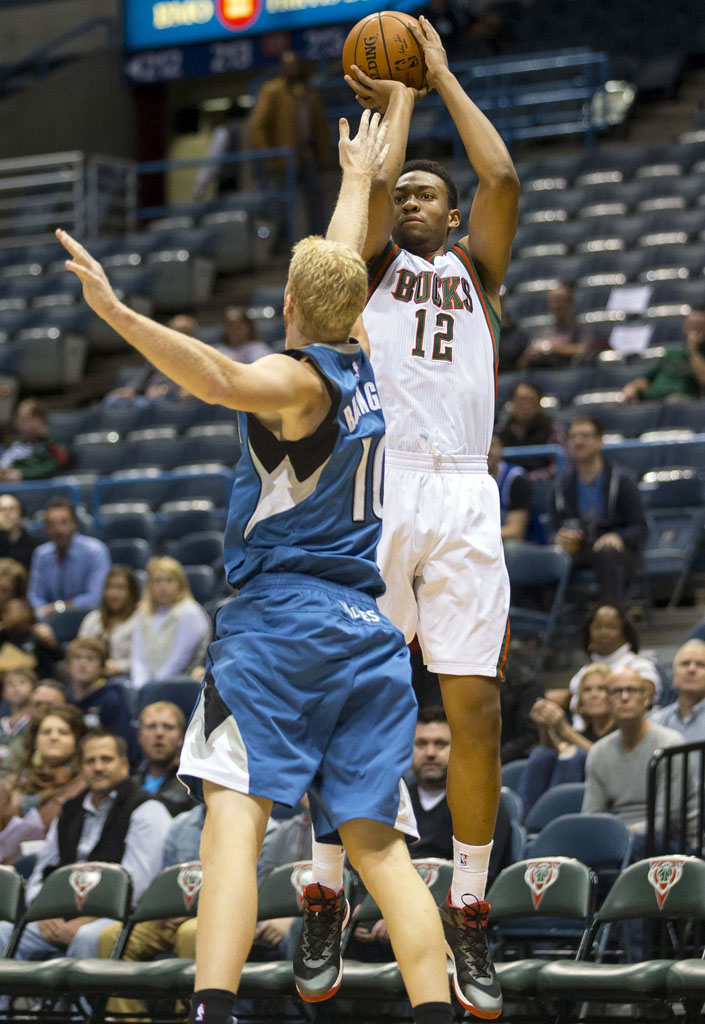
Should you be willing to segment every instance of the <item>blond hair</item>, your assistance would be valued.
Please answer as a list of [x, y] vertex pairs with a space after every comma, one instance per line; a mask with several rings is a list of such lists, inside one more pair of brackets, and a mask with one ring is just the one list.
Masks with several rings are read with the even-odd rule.
[[317, 236], [311, 236], [301, 240], [294, 248], [288, 276], [287, 291], [300, 318], [303, 334], [315, 341], [345, 341], [364, 306], [367, 297], [368, 279], [364, 261], [351, 247], [339, 242], [329, 241]]
[[604, 685], [608, 677], [611, 673], [612, 669], [607, 663], [595, 662], [585, 668], [579, 681], [577, 695], [579, 705], [582, 700], [582, 695], [584, 684], [587, 678], [593, 675], [599, 675]]
[[146, 581], [140, 606], [152, 615], [155, 610], [150, 591], [150, 585], [155, 575], [160, 572], [175, 578], [179, 584], [179, 594], [175, 605], [186, 599], [193, 599], [189, 581], [181, 563], [177, 560], [169, 556], [160, 556], [149, 559], [146, 568]]
[[151, 703], [145, 706], [140, 712], [138, 718], [138, 724], [142, 727], [146, 714], [151, 711], [162, 712], [170, 712], [174, 718], [177, 725], [181, 732], [184, 732], [186, 727], [186, 719], [183, 710], [177, 705], [170, 701], [163, 700]]

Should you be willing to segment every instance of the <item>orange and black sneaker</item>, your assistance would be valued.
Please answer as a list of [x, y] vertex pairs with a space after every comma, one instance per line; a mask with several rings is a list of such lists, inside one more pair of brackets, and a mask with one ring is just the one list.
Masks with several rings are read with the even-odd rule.
[[294, 976], [297, 990], [302, 999], [308, 1002], [319, 1002], [332, 997], [338, 990], [342, 981], [343, 965], [341, 950], [342, 935], [350, 914], [350, 907], [343, 891], [337, 892], [318, 883], [311, 883], [304, 888], [304, 915], [302, 929], [293, 960]]
[[478, 901], [472, 896], [463, 897], [464, 905], [459, 907], [450, 904], [450, 892], [445, 904], [439, 908], [445, 936], [448, 954], [453, 962], [453, 987], [460, 1004], [473, 1015], [486, 1020], [493, 1020], [499, 1017], [502, 1011], [502, 994], [491, 956], [487, 936], [487, 923], [490, 906], [486, 901]]

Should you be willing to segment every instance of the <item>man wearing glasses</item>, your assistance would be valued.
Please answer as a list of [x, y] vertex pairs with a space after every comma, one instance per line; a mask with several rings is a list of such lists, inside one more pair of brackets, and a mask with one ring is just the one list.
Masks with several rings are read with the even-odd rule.
[[621, 605], [647, 535], [647, 526], [642, 507], [640, 494], [634, 480], [622, 470], [605, 462], [603, 455], [603, 431], [600, 422], [589, 416], [579, 416], [570, 423], [567, 448], [573, 464], [568, 471], [555, 485], [552, 513], [555, 543], [574, 556], [575, 568], [590, 568], [595, 572], [602, 600]]
[[[585, 784], [582, 812], [605, 812], [617, 815], [627, 824], [634, 835], [633, 860], [643, 857], [647, 814], [647, 772], [650, 759], [656, 750], [683, 744], [683, 736], [677, 731], [649, 720], [646, 716], [654, 695], [653, 683], [639, 675], [635, 669], [624, 667], [613, 671], [606, 679], [610, 709], [616, 728], [614, 732], [596, 741], [586, 757]], [[671, 787], [671, 807], [675, 816], [680, 806], [681, 782], [681, 760], [677, 758], [672, 762]], [[688, 819], [693, 824], [697, 809], [697, 793], [691, 777], [688, 784]], [[658, 794], [657, 831], [663, 832], [665, 793], [662, 786]]]

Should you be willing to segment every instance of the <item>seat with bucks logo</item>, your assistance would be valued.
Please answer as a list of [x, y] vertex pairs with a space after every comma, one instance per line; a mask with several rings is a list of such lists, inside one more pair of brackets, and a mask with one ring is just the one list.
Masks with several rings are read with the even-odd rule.
[[[80, 992], [91, 1005], [92, 1011], [91, 1021], [102, 1020], [106, 1000], [111, 997], [143, 1001], [149, 1005], [167, 998], [188, 1000], [194, 982], [184, 972], [193, 963], [190, 959], [179, 957], [136, 963], [131, 954], [130, 939], [143, 924], [178, 918], [192, 918], [196, 916], [202, 879], [201, 862], [194, 861], [173, 865], [162, 870], [153, 880], [126, 921], [118, 936], [111, 959], [90, 958], [75, 961], [67, 968], [67, 983], [71, 990]], [[143, 1012], [143, 1002], [138, 1007], [116, 1006], [116, 1012]]]
[[[551, 963], [542, 969], [537, 980], [539, 996], [559, 1006], [562, 1019], [574, 1021], [576, 1004], [587, 1001], [591, 1003], [648, 1004], [660, 1010], [673, 998], [673, 985], [669, 994], [669, 970], [684, 957], [699, 952], [697, 922], [705, 922], [705, 862], [695, 857], [674, 854], [641, 860], [630, 866], [617, 879], [595, 917], [577, 962]], [[617, 950], [608, 944], [614, 924], [622, 925], [622, 942]], [[669, 954], [654, 958], [653, 953]]]
[[537, 995], [537, 978], [548, 960], [560, 955], [573, 958], [583, 947], [593, 912], [597, 879], [592, 871], [577, 859], [555, 856], [520, 861], [503, 870], [492, 885], [487, 897], [490, 907], [489, 924], [496, 969], [506, 1002], [520, 1001], [531, 1006]]
[[47, 878], [36, 897], [23, 913], [13, 932], [4, 959], [0, 959], [0, 994], [12, 997], [27, 995], [38, 998], [48, 1005], [74, 991], [68, 983], [68, 970], [76, 961], [65, 956], [40, 962], [13, 960], [28, 924], [51, 919], [71, 920], [78, 917], [105, 918], [124, 921], [130, 905], [132, 886], [128, 873], [120, 865], [101, 862], [86, 862], [57, 868]]

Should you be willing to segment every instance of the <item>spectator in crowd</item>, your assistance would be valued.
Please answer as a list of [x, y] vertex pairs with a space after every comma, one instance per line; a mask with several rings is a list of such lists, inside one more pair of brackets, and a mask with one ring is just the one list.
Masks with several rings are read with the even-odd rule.
[[[210, 160], [234, 154], [247, 149], [244, 138], [243, 123], [246, 109], [234, 101], [222, 112], [212, 132], [205, 158]], [[202, 200], [208, 193], [214, 184], [217, 196], [222, 196], [241, 187], [241, 175], [242, 163], [236, 161], [224, 163], [205, 163], [199, 168], [195, 178], [192, 194], [194, 201]]]
[[10, 558], [18, 562], [28, 571], [33, 551], [38, 545], [38, 541], [28, 533], [24, 524], [24, 512], [20, 499], [14, 494], [6, 493], [0, 495], [0, 559]]
[[[27, 885], [28, 902], [37, 895], [47, 874], [59, 867], [79, 861], [98, 861], [121, 864], [131, 876], [134, 902], [138, 900], [162, 865], [165, 838], [172, 819], [165, 807], [129, 779], [129, 766], [124, 740], [101, 728], [87, 733], [81, 743], [81, 759], [85, 790], [66, 802], [59, 815], [52, 823]], [[109, 920], [79, 917], [71, 920], [53, 919], [30, 924], [24, 931], [15, 955], [20, 960], [46, 959], [59, 953], [80, 958], [97, 956], [99, 936]], [[3, 922], [0, 926], [0, 942], [7, 942], [14, 925]]]
[[498, 355], [498, 373], [505, 373], [519, 368], [519, 360], [529, 344], [529, 337], [521, 330], [503, 304], [501, 324], [501, 342]]
[[23, 736], [30, 722], [30, 714], [29, 710], [30, 700], [36, 679], [34, 672], [28, 668], [17, 668], [4, 672], [2, 680], [2, 698], [8, 708], [8, 713], [0, 718], [0, 764], [5, 758], [13, 739]]
[[[492, 437], [488, 457], [488, 471], [496, 479], [500, 497], [501, 533], [503, 541], [514, 540], [538, 540], [537, 536], [529, 537], [529, 528], [532, 517], [532, 501], [531, 482], [526, 472], [522, 467], [505, 462], [503, 458], [504, 448], [502, 441], [498, 434], [494, 433]], [[541, 526], [537, 521], [533, 526]]]
[[552, 324], [530, 343], [519, 360], [519, 367], [557, 367], [590, 360], [595, 357], [604, 346], [604, 342], [597, 338], [589, 327], [577, 323], [574, 310], [574, 289], [566, 283], [561, 283], [549, 291], [547, 297], [548, 312], [552, 318]]
[[0, 788], [0, 862], [13, 863], [21, 854], [21, 844], [28, 841], [44, 839], [51, 823], [58, 817], [65, 802], [84, 790], [85, 784], [80, 770], [79, 743], [86, 731], [83, 717], [78, 709], [66, 705], [47, 709], [37, 721], [32, 722], [27, 732], [24, 761], [17, 772], [7, 777]]
[[114, 564], [105, 578], [101, 597], [100, 606], [87, 614], [80, 625], [78, 636], [99, 638], [108, 645], [109, 655], [104, 671], [105, 676], [129, 675], [131, 665], [132, 637], [136, 610], [140, 596], [139, 583], [135, 573], [129, 566]]
[[150, 559], [147, 565], [147, 579], [142, 600], [137, 611], [134, 625], [131, 670], [132, 683], [138, 689], [151, 679], [162, 679], [181, 674], [188, 674], [193, 667], [203, 664], [204, 653], [211, 634], [211, 622], [204, 609], [193, 599], [187, 577], [178, 560], [165, 556]]
[[500, 693], [502, 724], [500, 754], [502, 764], [525, 758], [538, 741], [538, 729], [531, 717], [531, 711], [537, 699], [543, 696], [544, 690], [541, 682], [532, 671], [520, 665], [512, 655], [510, 645], [510, 655]]
[[123, 687], [118, 684], [106, 681], [104, 671], [108, 651], [103, 641], [95, 638], [76, 638], [67, 646], [66, 663], [70, 680], [67, 696], [69, 701], [81, 710], [89, 728], [101, 727], [124, 739], [128, 747], [131, 762], [138, 758], [135, 734], [128, 702]]
[[[145, 360], [141, 366], [137, 366], [122, 385], [110, 391], [105, 397], [105, 401], [110, 404], [142, 398], [148, 401], [181, 398], [181, 388]], [[168, 327], [192, 337], [197, 337], [198, 323], [194, 317], [188, 314], [177, 314], [166, 323]]]
[[[163, 953], [174, 953], [177, 958], [195, 959], [196, 927], [196, 917], [179, 917], [172, 919], [142, 922], [137, 923], [131, 932], [121, 958], [126, 961], [137, 962], [148, 961]], [[190, 810], [181, 813], [172, 820], [165, 838], [162, 867], [166, 868], [180, 863], [199, 862], [201, 835], [205, 819], [205, 804], [199, 804]], [[105, 926], [101, 932], [98, 943], [98, 956], [106, 959], [110, 957], [122, 928], [121, 922], [113, 922]], [[106, 1014], [146, 1014], [146, 1005], [140, 1001], [115, 998], [108, 1001]]]
[[[325, 235], [327, 213], [321, 172], [330, 164], [330, 139], [323, 103], [319, 93], [308, 84], [307, 75], [299, 57], [295, 52], [288, 50], [281, 55], [280, 75], [262, 84], [250, 121], [250, 134], [252, 146], [256, 150], [289, 146], [294, 152], [295, 173], [308, 217], [308, 233]], [[270, 158], [267, 163], [271, 188], [279, 192], [285, 184], [285, 158]]]
[[28, 573], [24, 566], [11, 557], [2, 557], [0, 561], [0, 616], [4, 611], [6, 605], [11, 599], [24, 597], [27, 592]]
[[[63, 684], [57, 680], [49, 679], [42, 679], [35, 683], [29, 699], [28, 710], [30, 724], [38, 722], [44, 713], [52, 708], [66, 706], [67, 703]], [[4, 782], [7, 777], [20, 770], [25, 758], [27, 749], [26, 742], [27, 732], [23, 731], [20, 735], [14, 737], [7, 748], [0, 764], [0, 783]]]
[[[588, 661], [572, 676], [567, 689], [550, 691], [548, 696], [563, 707], [568, 708], [573, 712], [577, 712], [579, 686], [584, 676], [595, 663], [606, 663], [613, 669], [629, 667], [651, 682], [657, 701], [660, 693], [661, 679], [653, 659], [640, 653], [639, 636], [633, 622], [620, 606], [602, 602], [594, 606], [588, 613], [582, 624], [582, 647], [588, 656]], [[574, 728], [582, 728], [583, 723], [577, 713], [573, 721]]]
[[173, 702], [161, 701], [147, 705], [139, 714], [138, 740], [144, 758], [137, 772], [133, 777], [143, 788], [166, 806], [173, 817], [191, 808], [194, 803], [185, 787], [176, 776], [186, 723], [182, 710]]
[[630, 476], [619, 468], [606, 463], [603, 456], [603, 431], [600, 422], [589, 416], [578, 416], [571, 421], [568, 434], [568, 451], [573, 464], [563, 477], [556, 481], [553, 497], [552, 517], [556, 544], [572, 555], [575, 568], [591, 568], [595, 573], [601, 597], [607, 602], [622, 604], [647, 534], [647, 526], [637, 485]]
[[622, 397], [626, 402], [647, 401], [680, 401], [692, 398], [699, 398], [705, 391], [705, 309], [695, 309], [686, 316], [684, 322], [684, 335], [685, 341], [683, 345], [669, 347], [653, 367], [642, 376], [630, 382], [623, 388]]
[[225, 309], [223, 339], [222, 344], [214, 346], [234, 361], [244, 363], [251, 363], [264, 356], [271, 354], [271, 350], [268, 345], [256, 337], [256, 333], [253, 321], [248, 317], [245, 308], [233, 304]]
[[[681, 745], [684, 739], [678, 731], [648, 720], [647, 711], [653, 699], [653, 684], [632, 668], [622, 667], [613, 670], [607, 678], [608, 696], [616, 730], [595, 742], [587, 756], [585, 774], [586, 785], [582, 808], [585, 813], [605, 812], [615, 814], [625, 822], [635, 836], [633, 859], [643, 858], [647, 815], [647, 782], [649, 761], [656, 750]], [[673, 815], [678, 811], [682, 786], [680, 758], [671, 765], [671, 783], [670, 804]], [[657, 797], [657, 831], [664, 833], [666, 791], [662, 784]], [[691, 781], [687, 785], [687, 817], [692, 823], [697, 812], [697, 792]]]
[[80, 534], [76, 510], [68, 499], [52, 498], [47, 504], [45, 516], [45, 529], [49, 540], [37, 548], [32, 557], [29, 579], [28, 597], [39, 617], [73, 608], [90, 610], [99, 606], [103, 584], [111, 563], [110, 552], [101, 540]]
[[56, 475], [67, 468], [69, 461], [69, 453], [58, 441], [49, 438], [48, 421], [48, 411], [37, 399], [24, 399], [17, 407], [14, 424], [17, 437], [0, 455], [0, 481], [6, 482], [27, 481], [45, 479]]
[[61, 657], [61, 649], [53, 629], [46, 623], [37, 622], [34, 610], [26, 598], [15, 597], [9, 600], [0, 614], [0, 664], [7, 665], [12, 663], [13, 656], [17, 656], [17, 661], [36, 670], [37, 674], [42, 677], [53, 674], [57, 662]]
[[[503, 446], [508, 448], [522, 446], [560, 444], [564, 443], [564, 434], [561, 425], [541, 409], [542, 391], [532, 382], [525, 380], [517, 383], [512, 394], [509, 412], [497, 427], [496, 434]], [[554, 456], [546, 455], [522, 459], [522, 464], [532, 475], [545, 476], [556, 468]]]
[[691, 639], [681, 646], [675, 656], [673, 664], [673, 686], [679, 696], [674, 702], [652, 713], [650, 717], [650, 721], [678, 731], [687, 743], [705, 740], [705, 642], [697, 639]]
[[[419, 710], [411, 768], [413, 776], [409, 791], [420, 838], [409, 845], [412, 858], [435, 857], [453, 861], [453, 831], [451, 815], [446, 796], [447, 775], [451, 736], [443, 706], [426, 706]], [[488, 874], [488, 885], [492, 884], [497, 875], [511, 860], [511, 823], [504, 803], [500, 799]], [[354, 939], [362, 943], [389, 942], [387, 928], [381, 919], [368, 929], [358, 925], [354, 932]]]
[[532, 709], [531, 716], [539, 731], [539, 743], [529, 754], [518, 788], [526, 814], [543, 793], [555, 785], [583, 781], [587, 754], [594, 742], [612, 730], [613, 725], [606, 681], [612, 669], [605, 663], [594, 663], [584, 673], [579, 684], [578, 707], [584, 726], [580, 731], [571, 726], [564, 710], [558, 703], [547, 697], [538, 698]]

